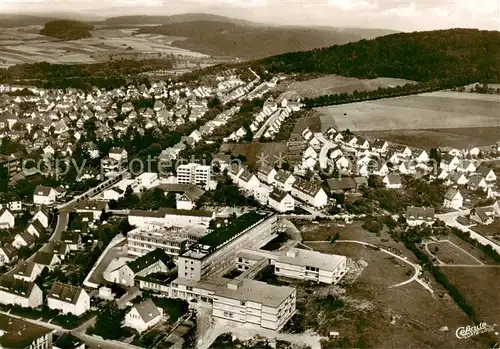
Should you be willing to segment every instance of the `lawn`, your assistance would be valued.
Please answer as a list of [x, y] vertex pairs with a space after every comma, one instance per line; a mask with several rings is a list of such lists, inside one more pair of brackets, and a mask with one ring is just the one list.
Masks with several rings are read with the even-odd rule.
[[341, 130], [362, 131], [402, 130], [414, 129], [415, 130], [481, 127], [500, 127], [500, 121], [498, 117], [498, 111], [500, 107], [500, 96], [471, 94], [440, 91], [426, 94], [355, 103], [324, 107], [315, 109], [322, 113], [321, 120], [323, 131], [334, 125]]
[[442, 262], [448, 264], [480, 265], [481, 264], [477, 259], [471, 256], [452, 243], [445, 241], [441, 241], [434, 243], [429, 243], [428, 246], [429, 251]]
[[[338, 331], [342, 340], [351, 344], [345, 347], [412, 348], [482, 348], [486, 346], [484, 342], [479, 342], [473, 339], [460, 340], [455, 337], [455, 328], [472, 324], [468, 318], [448, 296], [439, 296], [446, 292], [436, 283], [432, 283], [435, 294], [431, 294], [415, 282], [396, 288], [387, 288], [408, 278], [406, 274], [408, 267], [400, 267], [387, 255], [382, 252], [352, 244], [342, 243], [324, 244], [315, 244], [314, 248], [322, 252], [342, 254], [367, 263], [360, 275], [353, 283], [336, 287], [324, 285], [315, 285], [295, 282], [291, 285], [297, 287], [297, 306], [299, 313], [295, 320], [294, 328], [313, 329], [324, 335], [332, 331]], [[325, 301], [329, 294], [343, 303], [329, 302], [334, 307], [324, 307]], [[447, 326], [449, 331], [439, 331], [442, 326]]]

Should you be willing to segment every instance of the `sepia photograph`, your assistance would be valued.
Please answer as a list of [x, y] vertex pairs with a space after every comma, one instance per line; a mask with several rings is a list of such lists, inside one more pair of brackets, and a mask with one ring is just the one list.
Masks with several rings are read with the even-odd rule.
[[0, 349], [500, 349], [500, 0], [0, 0]]

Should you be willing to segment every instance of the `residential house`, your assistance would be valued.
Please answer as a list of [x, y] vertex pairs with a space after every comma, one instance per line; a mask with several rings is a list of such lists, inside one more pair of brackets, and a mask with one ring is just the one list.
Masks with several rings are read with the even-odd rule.
[[431, 207], [416, 207], [411, 206], [407, 207], [406, 218], [407, 223], [411, 226], [415, 226], [419, 225], [426, 224], [432, 225], [435, 220], [435, 209]]
[[34, 257], [33, 262], [43, 267], [47, 267], [51, 271], [55, 266], [56, 265], [61, 263], [61, 260], [55, 254], [48, 252], [42, 252], [40, 251], [36, 253]]
[[402, 188], [402, 184], [401, 177], [397, 174], [388, 174], [383, 178], [383, 182], [387, 188], [392, 189], [398, 189]]
[[291, 194], [295, 197], [317, 208], [326, 206], [328, 201], [328, 197], [321, 185], [310, 181], [298, 179], [293, 184], [291, 190]]
[[293, 197], [289, 193], [275, 189], [269, 194], [268, 201], [269, 206], [279, 212], [285, 212], [294, 211], [295, 207], [295, 201]]
[[260, 185], [260, 182], [257, 177], [246, 168], [244, 168], [244, 170], [240, 175], [238, 178], [238, 183], [237, 181], [238, 186], [245, 190], [252, 191]]
[[50, 205], [54, 203], [55, 203], [57, 195], [57, 191], [53, 188], [45, 186], [39, 185], [35, 188], [35, 190], [33, 196], [33, 203], [37, 205]]
[[26, 231], [33, 236], [38, 238], [45, 233], [45, 229], [43, 225], [38, 218], [30, 223]]
[[10, 243], [8, 243], [1, 247], [0, 248], [0, 266], [11, 263], [18, 259], [18, 252], [16, 248]]
[[292, 186], [296, 179], [295, 178], [291, 172], [284, 170], [280, 169], [276, 174], [274, 178], [275, 183], [274, 183], [277, 188], [282, 191], [290, 192], [292, 188]]
[[331, 193], [344, 193], [348, 191], [352, 191], [356, 189], [357, 187], [356, 183], [353, 178], [348, 177], [345, 177], [341, 178], [331, 178], [327, 179], [327, 184], [329, 188]]
[[470, 218], [471, 220], [480, 224], [487, 225], [491, 224], [494, 220], [494, 218], [496, 214], [494, 206], [486, 206], [484, 207], [477, 207], [473, 208], [470, 212]]
[[52, 342], [53, 330], [44, 326], [40, 326], [28, 321], [16, 317], [0, 314], [0, 348], [11, 349], [34, 349], [53, 348]]
[[141, 333], [148, 329], [153, 327], [158, 324], [162, 320], [163, 316], [163, 308], [157, 307], [151, 299], [147, 299], [135, 305], [126, 313], [124, 325], [134, 329]]
[[458, 165], [457, 171], [462, 172], [472, 173], [476, 172], [476, 167], [474, 163], [474, 162], [467, 160], [463, 160], [459, 166]]
[[55, 282], [52, 286], [47, 296], [47, 304], [50, 309], [59, 310], [64, 314], [72, 314], [77, 316], [81, 315], [90, 309], [90, 296], [83, 288], [58, 282]]
[[36, 279], [41, 273], [43, 269], [38, 265], [33, 262], [24, 262], [16, 268], [16, 270], [13, 275], [14, 278], [17, 279], [27, 282], [34, 282]]
[[5, 208], [1, 208], [0, 211], [0, 229], [10, 229], [14, 227], [15, 223], [15, 217], [9, 210]]
[[13, 246], [18, 249], [22, 247], [32, 248], [35, 244], [35, 237], [29, 233], [25, 231], [26, 232], [19, 233], [15, 235], [14, 240], [12, 243]]
[[128, 153], [125, 149], [117, 147], [112, 147], [109, 151], [108, 157], [115, 160], [120, 163], [122, 163], [126, 161], [128, 156]]
[[42, 305], [43, 300], [42, 291], [35, 283], [23, 281], [10, 276], [2, 276], [0, 279], [0, 303], [8, 305], [17, 305], [23, 307], [36, 308]]
[[482, 175], [483, 176], [485, 181], [488, 182], [495, 182], [497, 179], [497, 177], [493, 169], [482, 166], [481, 166], [477, 169], [477, 173]]
[[74, 251], [78, 250], [82, 248], [82, 239], [80, 233], [76, 231], [64, 231], [62, 234], [60, 241], [65, 243], [69, 249], [70, 251]]
[[454, 188], [450, 188], [445, 194], [444, 198], [444, 202], [443, 206], [448, 208], [459, 209], [463, 206], [463, 201], [464, 199], [462, 195], [459, 190]]
[[468, 188], [472, 190], [481, 189], [486, 190], [488, 186], [488, 185], [485, 179], [480, 175], [476, 175], [478, 174], [474, 175], [471, 175], [469, 178], [467, 185]]
[[277, 171], [272, 166], [263, 164], [259, 169], [257, 175], [258, 179], [262, 182], [268, 184], [273, 185], [275, 181], [275, 177], [277, 173]]
[[465, 185], [467, 184], [469, 180], [468, 179], [464, 174], [465, 173], [458, 172], [454, 172], [449, 174], [444, 183], [447, 185], [455, 184], [460, 185]]

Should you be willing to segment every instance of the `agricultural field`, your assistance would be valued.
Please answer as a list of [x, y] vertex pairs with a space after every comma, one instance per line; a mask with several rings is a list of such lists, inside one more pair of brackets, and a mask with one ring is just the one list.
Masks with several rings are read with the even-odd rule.
[[494, 95], [486, 95], [445, 91], [387, 99], [316, 108], [321, 114], [322, 129], [326, 131], [331, 125], [341, 130], [349, 129], [354, 132], [361, 131], [416, 130], [460, 128], [483, 127], [500, 127], [500, 119], [497, 114], [500, 109], [500, 96]]
[[108, 29], [103, 28], [92, 31], [92, 38], [69, 41], [59, 41], [52, 38], [11, 28], [0, 31], [0, 68], [6, 68], [13, 65], [25, 63], [44, 62], [64, 64], [77, 63], [94, 63], [109, 60], [111, 55], [116, 55], [134, 58], [148, 55], [152, 58], [166, 57], [172, 55], [197, 58], [209, 57], [203, 54], [172, 46], [173, 41], [183, 40], [184, 38], [152, 34], [134, 35], [134, 28]]
[[232, 156], [244, 155], [246, 158], [245, 164], [252, 168], [258, 169], [263, 158], [269, 164], [275, 161], [276, 165], [280, 158], [283, 159], [287, 156], [288, 152], [287, 142], [274, 142], [264, 143], [254, 142], [245, 144], [237, 143], [229, 143], [223, 144], [220, 150], [222, 152], [230, 152]]
[[324, 95], [342, 93], [351, 93], [356, 90], [359, 91], [368, 91], [375, 90], [380, 87], [395, 87], [399, 85], [401, 86], [410, 83], [416, 83], [409, 80], [393, 78], [360, 79], [340, 76], [338, 75], [328, 75], [325, 76], [303, 81], [293, 81], [289, 83], [286, 89], [288, 91], [296, 91], [299, 95], [310, 98], [318, 97]]
[[[351, 243], [332, 243], [314, 244], [313, 248], [321, 252], [345, 255], [356, 261], [358, 266], [362, 265], [360, 275], [352, 281], [336, 286], [326, 286], [292, 282], [297, 288], [297, 307], [300, 312], [296, 321], [302, 323], [324, 335], [332, 331], [339, 331], [340, 338], [349, 340], [349, 345], [343, 347], [377, 347], [410, 348], [439, 347], [448, 348], [485, 348], [484, 338], [475, 337], [474, 339], [458, 340], [455, 335], [456, 328], [470, 324], [470, 320], [445, 293], [439, 284], [432, 282], [431, 286], [436, 293], [431, 294], [415, 281], [400, 287], [388, 287], [409, 279], [412, 269], [382, 252]], [[335, 302], [328, 301], [328, 295], [334, 296]], [[403, 250], [404, 256], [410, 256], [411, 252]], [[445, 325], [447, 330], [440, 331]]]

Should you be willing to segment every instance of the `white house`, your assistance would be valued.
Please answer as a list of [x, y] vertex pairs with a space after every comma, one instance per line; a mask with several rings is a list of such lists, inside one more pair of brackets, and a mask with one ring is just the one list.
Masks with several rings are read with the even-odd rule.
[[286, 191], [287, 192], [291, 191], [292, 187], [292, 185], [295, 181], [296, 180], [294, 176], [293, 176], [291, 172], [283, 170], [279, 170], [275, 176], [275, 186], [282, 191]]
[[53, 253], [38, 251], [35, 255], [33, 259], [33, 262], [43, 267], [47, 267], [48, 269], [52, 270], [56, 265], [61, 263], [61, 261], [57, 255]]
[[139, 175], [139, 176], [135, 178], [134, 185], [138, 187], [147, 189], [151, 188], [158, 179], [158, 174], [156, 173], [146, 172]]
[[493, 169], [484, 167], [481, 167], [477, 169], [478, 174], [479, 173], [482, 174], [486, 182], [495, 182], [497, 179], [497, 177]]
[[90, 309], [90, 297], [84, 289], [80, 287], [64, 284], [56, 281], [52, 286], [47, 296], [47, 303], [49, 308], [59, 310], [64, 314], [73, 314], [77, 316], [81, 315]]
[[26, 230], [27, 232], [33, 236], [38, 238], [39, 236], [43, 234], [45, 230], [41, 222], [37, 219], [36, 220], [31, 222]]
[[459, 209], [463, 206], [463, 197], [458, 189], [452, 188], [450, 188], [446, 193], [444, 197], [444, 202], [443, 206], [448, 208]]
[[383, 178], [383, 182], [387, 188], [394, 189], [399, 189], [402, 187], [402, 183], [401, 178], [398, 174], [388, 174]]
[[464, 162], [463, 160], [459, 166], [458, 165], [457, 171], [464, 172], [472, 173], [476, 172], [476, 167], [474, 163], [472, 161], [464, 160]]
[[243, 189], [247, 190], [248, 191], [252, 191], [260, 185], [260, 182], [258, 178], [252, 173], [245, 168], [238, 178], [237, 185]]
[[277, 172], [272, 166], [266, 165], [264, 165], [259, 168], [257, 175], [258, 178], [261, 182], [266, 183], [271, 185], [274, 184], [275, 180], [275, 175], [276, 177]]
[[57, 191], [53, 188], [45, 186], [39, 185], [35, 188], [35, 190], [33, 196], [33, 203], [37, 205], [50, 205], [54, 203], [55, 203], [57, 195]]
[[281, 191], [274, 189], [269, 195], [268, 202], [269, 206], [279, 212], [286, 212], [295, 210], [294, 204], [295, 206], [295, 201], [289, 193]]
[[152, 300], [149, 299], [133, 306], [127, 314], [126, 312], [124, 325], [134, 329], [141, 333], [150, 328], [158, 324], [162, 320], [163, 316], [163, 309], [156, 306]]
[[4, 208], [3, 208], [1, 209], [0, 210], [0, 229], [10, 229], [14, 227], [15, 223], [15, 217], [8, 209]]
[[16, 279], [13, 277], [4, 276], [0, 278], [0, 303], [10, 305], [18, 305], [22, 307], [36, 308], [42, 305], [43, 299], [42, 291], [34, 282], [26, 282], [22, 280]]
[[422, 163], [427, 163], [429, 160], [429, 156], [427, 152], [426, 151], [422, 151], [416, 158], [417, 162]]
[[125, 149], [117, 147], [112, 147], [109, 151], [108, 157], [115, 160], [120, 163], [125, 161], [126, 159], [127, 161], [128, 153]]
[[26, 232], [19, 233], [15, 235], [14, 240], [12, 243], [13, 246], [18, 249], [23, 246], [26, 247], [30, 248], [34, 246], [35, 242], [35, 237], [29, 233], [25, 231]]
[[430, 207], [415, 207], [411, 206], [407, 207], [406, 218], [407, 223], [411, 226], [415, 226], [425, 224], [433, 224], [435, 220], [435, 209]]
[[37, 220], [39, 221], [44, 228], [48, 228], [49, 224], [50, 214], [47, 208], [42, 206], [37, 212], [34, 216], [32, 220], [33, 222]]
[[36, 279], [41, 273], [43, 269], [38, 265], [32, 262], [25, 262], [20, 265], [17, 268], [13, 276], [16, 279], [22, 280], [28, 282], [34, 282]]
[[1, 247], [0, 248], [0, 266], [7, 264], [9, 264], [18, 259], [18, 252], [16, 248], [10, 243], [8, 243]]
[[291, 193], [293, 196], [315, 207], [324, 207], [328, 201], [328, 197], [326, 193], [320, 185], [310, 181], [302, 180], [296, 180], [292, 186]]

